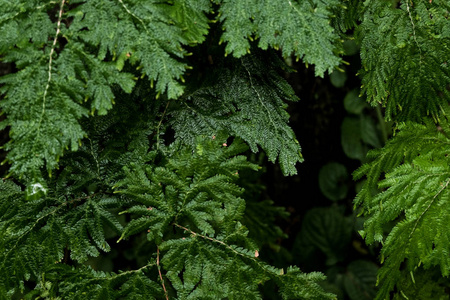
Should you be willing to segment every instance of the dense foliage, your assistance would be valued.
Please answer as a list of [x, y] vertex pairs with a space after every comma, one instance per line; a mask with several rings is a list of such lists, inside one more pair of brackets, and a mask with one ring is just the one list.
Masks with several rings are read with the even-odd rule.
[[[368, 244], [381, 244], [378, 290], [368, 287], [378, 267], [366, 261], [354, 261], [347, 266], [348, 277], [342, 281], [350, 299], [448, 299], [450, 264], [449, 204], [448, 103], [450, 99], [450, 5], [447, 0], [282, 0], [272, 1], [178, 0], [164, 1], [120, 0], [0, 1], [0, 59], [14, 70], [0, 78], [1, 111], [4, 115], [0, 128], [10, 134], [4, 148], [9, 169], [0, 182], [0, 299], [261, 299], [275, 293], [283, 299], [336, 299], [335, 290], [323, 281], [326, 277], [320, 272], [303, 272], [296, 266], [275, 267], [260, 257], [261, 248], [286, 235], [272, 221], [286, 213], [271, 202], [257, 199], [262, 189], [258, 179], [265, 159], [280, 166], [283, 175], [296, 175], [296, 164], [303, 161], [300, 145], [289, 123], [288, 104], [299, 100], [285, 78], [295, 59], [313, 67], [315, 76], [323, 77], [328, 73], [334, 86], [341, 86], [348, 40], [360, 46], [362, 89], [350, 91], [343, 102], [349, 115], [342, 122], [342, 146], [346, 156], [364, 163], [353, 175], [362, 185], [354, 203], [365, 227], [360, 232]], [[316, 248], [325, 254], [327, 266], [341, 261], [342, 239], [350, 240], [351, 224], [337, 206], [311, 210], [305, 215], [297, 246], [306, 254]], [[334, 162], [321, 169], [318, 182], [324, 195], [333, 202], [346, 198], [347, 188], [339, 181], [347, 176], [345, 167]], [[110, 252], [120, 252], [124, 244], [123, 258], [132, 257], [132, 263], [107, 270], [99, 266], [99, 260]], [[388, 131], [363, 112], [367, 108], [362, 98], [377, 109], [378, 118], [393, 121], [394, 135], [387, 143]]]

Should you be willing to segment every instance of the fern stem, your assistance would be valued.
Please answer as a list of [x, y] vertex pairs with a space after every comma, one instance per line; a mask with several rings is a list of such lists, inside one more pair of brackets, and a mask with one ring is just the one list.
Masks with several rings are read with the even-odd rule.
[[266, 270], [256, 258], [257, 257], [259, 256], [259, 252], [255, 249], [255, 256], [246, 255], [242, 253], [241, 253], [229, 245], [222, 241], [195, 232], [191, 230], [176, 223], [173, 223], [173, 225], [182, 229], [188, 232], [192, 235], [194, 236], [198, 236], [204, 239], [223, 245], [237, 255], [241, 256], [251, 260], [258, 264], [264, 271]]
[[135, 14], [128, 9], [128, 8], [122, 0], [118, 0], [127, 13], [140, 22], [147, 33], [149, 33], [149, 32], [146, 25], [145, 25], [144, 21]]
[[409, 239], [415, 231], [419, 223], [423, 217], [428, 211], [432, 205], [436, 200], [436, 198], [440, 195], [443, 190], [447, 188], [450, 183], [450, 179], [448, 179], [446, 183], [441, 188], [433, 197], [429, 204], [416, 221], [412, 230], [409, 235]]
[[[414, 23], [410, 9], [410, 7], [408, 3], [409, 0], [408, 0], [406, 1], [405, 1], [407, 9], [408, 14], [412, 25], [413, 35], [414, 40], [417, 45], [419, 51], [421, 54], [421, 49], [417, 40], [416, 35], [415, 25]], [[411, 2], [412, 4], [412, 1]]]
[[260, 94], [253, 84], [252, 76], [250, 72], [243, 61], [242, 59], [241, 61], [242, 65], [245, 69], [247, 71], [251, 87], [255, 92], [259, 101], [264, 109], [266, 110], [267, 114], [268, 117], [274, 128], [275, 129], [277, 129], [278, 128], [271, 116], [271, 114], [269, 110], [262, 99]]
[[158, 245], [157, 248], [157, 259], [156, 264], [157, 262], [157, 267], [160, 279], [162, 283], [162, 285], [164, 292], [166, 300], [169, 300], [168, 294], [165, 286], [161, 271], [160, 262], [160, 251]]
[[60, 33], [61, 28], [61, 24], [63, 9], [66, 0], [62, 0], [61, 2], [58, 19], [57, 24], [57, 28], [56, 32], [50, 52], [49, 57], [48, 74], [48, 78], [46, 86], [44, 92], [43, 97], [42, 110], [39, 122], [37, 135], [39, 135], [40, 129], [40, 125], [44, 116], [46, 108], [46, 98], [50, 85], [52, 78], [52, 67], [53, 59], [52, 57], [55, 50], [56, 45], [59, 33]]

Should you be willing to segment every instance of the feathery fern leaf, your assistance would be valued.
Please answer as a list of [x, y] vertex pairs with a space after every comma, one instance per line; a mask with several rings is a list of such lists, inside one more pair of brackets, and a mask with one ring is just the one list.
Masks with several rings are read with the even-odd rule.
[[[261, 299], [257, 286], [268, 280], [274, 280], [282, 289], [281, 293], [285, 299], [331, 299], [332, 295], [323, 292], [315, 282], [324, 278], [320, 274], [304, 274], [298, 271], [286, 274], [258, 260], [258, 252], [255, 243], [247, 237], [247, 229], [240, 223], [245, 207], [245, 201], [238, 196], [244, 191], [235, 183], [241, 170], [249, 169], [256, 170], [257, 166], [248, 162], [244, 156], [237, 155], [247, 149], [246, 145], [237, 138], [230, 144], [224, 144], [225, 136], [219, 133], [216, 137], [197, 138], [194, 149], [180, 143], [173, 143], [166, 151], [165, 157], [159, 165], [134, 166], [126, 171], [127, 175], [119, 184], [121, 194], [131, 199], [134, 203], [126, 212], [135, 216], [125, 229], [119, 241], [139, 232], [147, 232], [147, 240], [156, 242], [161, 252], [161, 264], [170, 283], [169, 293], [175, 293], [181, 299], [238, 299], [244, 297], [248, 299]], [[235, 278], [239, 279], [238, 285]]]
[[325, 71], [331, 72], [340, 63], [340, 59], [337, 55], [340, 50], [340, 46], [337, 42], [338, 36], [330, 25], [331, 9], [339, 4], [339, 1], [332, 0], [322, 1], [296, 1], [286, 0], [270, 1], [254, 0], [247, 1], [215, 1], [220, 3], [219, 19], [223, 24], [224, 30], [222, 41], [226, 42], [226, 52], [231, 53], [236, 57], [241, 57], [251, 51], [250, 42], [254, 39], [259, 39], [258, 46], [265, 50], [269, 47], [282, 50], [284, 57], [294, 54], [298, 59], [302, 58], [305, 63], [315, 65], [315, 74], [322, 77]]
[[[382, 255], [384, 264], [379, 273], [380, 291], [376, 299], [385, 299], [389, 293], [409, 272], [413, 273], [421, 264], [425, 268], [439, 266], [443, 276], [448, 276], [450, 272], [450, 261], [449, 250], [450, 236], [444, 228], [450, 223], [450, 215], [446, 209], [449, 205], [449, 192], [450, 174], [448, 154], [449, 139], [447, 133], [450, 129], [449, 122], [444, 118], [440, 119], [444, 121], [437, 127], [432, 122], [422, 125], [412, 123], [401, 126], [398, 135], [394, 138], [382, 149], [374, 150], [369, 154], [374, 160], [360, 168], [355, 174], [356, 179], [366, 174], [367, 180], [357, 198], [354, 205], [360, 205], [367, 216], [362, 233], [368, 243], [383, 242]], [[384, 233], [391, 221], [397, 221], [386, 237]], [[383, 189], [379, 194], [375, 192], [377, 188]], [[402, 290], [401, 285], [396, 288]]]
[[[224, 137], [219, 135], [213, 139], [203, 143], [198, 137], [194, 154], [190, 147], [184, 147], [177, 143], [172, 145], [168, 150], [173, 153], [163, 166], [145, 167], [133, 165], [131, 170], [126, 170], [126, 178], [120, 182], [119, 186], [127, 187], [119, 192], [132, 198], [140, 205], [134, 206], [127, 211], [141, 216], [140, 218], [132, 220], [123, 233], [121, 239], [140, 231], [144, 228], [151, 228], [148, 239], [156, 238], [158, 243], [168, 229], [168, 225], [174, 222], [187, 222], [196, 230], [209, 234], [213, 234], [227, 223], [242, 216], [245, 205], [242, 199], [237, 196], [243, 191], [234, 183], [238, 178], [239, 170], [250, 168], [256, 170], [257, 166], [246, 161], [245, 156], [234, 156], [247, 149], [246, 145], [237, 140], [227, 146], [222, 145]], [[158, 224], [155, 228], [154, 224]]]
[[360, 73], [362, 75], [363, 91], [368, 95], [368, 101], [374, 105], [381, 103], [386, 107], [386, 119], [409, 120], [418, 121], [423, 117], [430, 114], [437, 118], [439, 113], [446, 111], [450, 100], [450, 35], [449, 16], [450, 4], [446, 1], [400, 1], [400, 8], [394, 8], [391, 0], [368, 1], [360, 31], [362, 39], [361, 46], [362, 69]]
[[[233, 60], [231, 66], [227, 68], [221, 68], [216, 72], [208, 77], [214, 79], [206, 81], [203, 86], [182, 98], [183, 102], [170, 113], [173, 118], [171, 122], [177, 138], [191, 145], [197, 135], [212, 136], [222, 129], [230, 134], [242, 138], [250, 147], [253, 152], [258, 152], [258, 145], [265, 151], [270, 161], [274, 162], [278, 158], [282, 170], [285, 175], [297, 174], [295, 166], [297, 162], [302, 162], [303, 158], [300, 152], [300, 146], [293, 131], [287, 124], [289, 116], [285, 110], [287, 106], [283, 101], [287, 100], [296, 101], [297, 99], [291, 87], [280, 77], [275, 68], [274, 57], [247, 56], [239, 60]], [[268, 66], [273, 66], [269, 70]]]
[[61, 298], [73, 300], [90, 299], [130, 299], [161, 299], [163, 296], [163, 291], [160, 284], [150, 279], [153, 275], [157, 274], [155, 258], [152, 262], [136, 270], [126, 271], [118, 273], [94, 271], [92, 268], [86, 266], [75, 268], [60, 264], [54, 265], [46, 274], [44, 284], [50, 287], [50, 293], [57, 293]]
[[55, 198], [51, 196], [31, 201], [26, 201], [23, 192], [16, 191], [1, 202], [9, 201], [9, 207], [2, 206], [2, 216], [0, 220], [2, 230], [0, 248], [4, 250], [0, 254], [1, 275], [7, 286], [18, 286], [21, 281], [33, 279], [38, 281], [42, 279], [48, 268], [54, 264], [70, 258], [76, 261], [83, 262], [89, 257], [99, 255], [99, 251], [109, 251], [110, 247], [105, 238], [104, 231], [105, 227], [109, 226], [117, 232], [121, 232], [122, 226], [108, 210], [111, 206], [111, 202], [108, 197], [93, 195], [75, 199]]

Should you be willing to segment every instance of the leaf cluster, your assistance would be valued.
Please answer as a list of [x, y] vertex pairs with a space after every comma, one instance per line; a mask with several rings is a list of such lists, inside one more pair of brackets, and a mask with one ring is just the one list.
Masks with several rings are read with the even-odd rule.
[[450, 238], [444, 229], [449, 219], [448, 210], [442, 209], [448, 205], [448, 187], [450, 175], [449, 171], [448, 150], [449, 141], [447, 133], [450, 128], [446, 119], [437, 126], [432, 122], [428, 122], [424, 125], [413, 123], [407, 123], [399, 127], [399, 133], [386, 144], [384, 148], [370, 151], [368, 156], [374, 160], [364, 165], [354, 173], [355, 179], [367, 175], [367, 180], [355, 201], [355, 205], [361, 206], [363, 214], [368, 217], [365, 222], [364, 229], [361, 233], [368, 243], [382, 242], [383, 246], [381, 253], [384, 263], [379, 274], [380, 291], [376, 299], [384, 299], [396, 284], [398, 290], [403, 292], [407, 289], [401, 279], [416, 271], [420, 267], [428, 269], [436, 266], [440, 267], [442, 276], [448, 276], [450, 268], [448, 252]]

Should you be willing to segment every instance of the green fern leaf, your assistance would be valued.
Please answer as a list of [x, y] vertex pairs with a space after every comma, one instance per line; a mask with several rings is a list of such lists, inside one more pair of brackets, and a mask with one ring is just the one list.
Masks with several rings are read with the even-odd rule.
[[221, 40], [227, 43], [226, 52], [231, 53], [236, 57], [241, 57], [251, 51], [249, 40], [257, 39], [259, 47], [265, 50], [269, 47], [282, 50], [284, 56], [288, 57], [292, 54], [306, 63], [315, 65], [315, 74], [322, 77], [325, 71], [331, 72], [340, 63], [340, 59], [337, 55], [340, 49], [336, 47], [338, 36], [330, 25], [331, 8], [338, 4], [338, 1], [331, 0], [325, 1], [279, 1], [241, 1], [237, 2], [229, 1], [220, 1], [220, 16], [219, 20], [223, 23], [224, 31]]
[[411, 120], [418, 121], [423, 117], [430, 114], [437, 118], [442, 111], [446, 111], [450, 97], [449, 83], [450, 79], [450, 68], [448, 64], [450, 60], [450, 32], [448, 28], [448, 12], [450, 8], [449, 2], [441, 1], [412, 3], [408, 1], [401, 1], [400, 8], [394, 8], [391, 1], [375, 1], [367, 5], [361, 28], [361, 55], [363, 68], [360, 73], [362, 75], [363, 91], [368, 95], [368, 101], [374, 105], [380, 103], [386, 107], [386, 119], [395, 119], [402, 121]]
[[[356, 205], [361, 205], [364, 213], [367, 217], [362, 234], [368, 243], [383, 242], [383, 247], [381, 253], [385, 262], [379, 273], [380, 290], [376, 299], [385, 299], [389, 293], [409, 272], [414, 273], [422, 264], [424, 268], [439, 266], [443, 276], [448, 276], [450, 271], [450, 258], [448, 254], [448, 247], [450, 240], [450, 236], [441, 230], [450, 220], [450, 216], [444, 207], [448, 206], [450, 175], [448, 156], [448, 140], [449, 125], [446, 120], [437, 127], [430, 122], [426, 125], [408, 124], [400, 127], [400, 132], [382, 149], [374, 151], [370, 154], [376, 160], [364, 166], [354, 174], [357, 178], [364, 174], [369, 178], [355, 201]], [[385, 238], [385, 230], [392, 221], [397, 221]], [[377, 183], [382, 192], [377, 194], [373, 192]], [[385, 178], [380, 180], [383, 173]]]
[[231, 68], [221, 68], [218, 72], [207, 77], [214, 78], [213, 82], [208, 81], [199, 89], [185, 97], [183, 103], [172, 112], [172, 125], [176, 132], [176, 137], [191, 146], [197, 135], [213, 136], [219, 131], [224, 130], [230, 134], [242, 138], [250, 147], [253, 152], [258, 152], [258, 145], [265, 151], [270, 161], [274, 162], [278, 158], [282, 170], [285, 175], [297, 174], [295, 166], [297, 162], [302, 162], [303, 158], [300, 152], [300, 147], [291, 128], [287, 126], [289, 116], [285, 110], [286, 108], [285, 100], [297, 100], [292, 90], [273, 68], [268, 70], [267, 66], [273, 64], [271, 58], [266, 58], [255, 56], [250, 56], [238, 60], [234, 60]]

